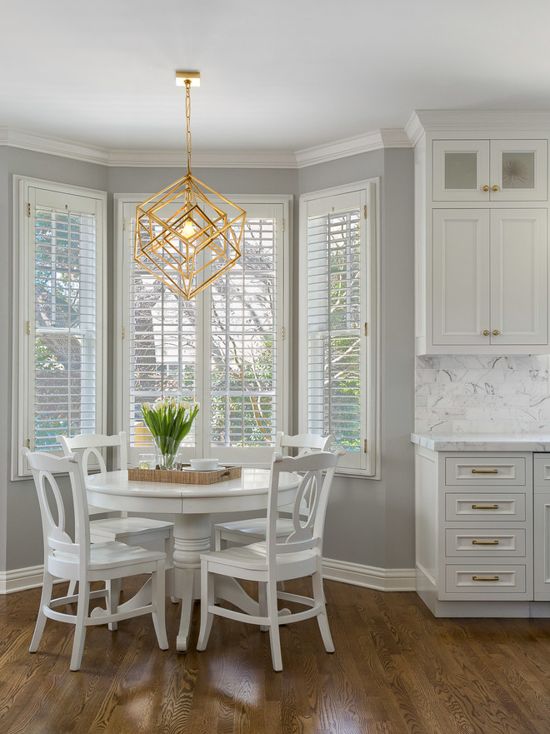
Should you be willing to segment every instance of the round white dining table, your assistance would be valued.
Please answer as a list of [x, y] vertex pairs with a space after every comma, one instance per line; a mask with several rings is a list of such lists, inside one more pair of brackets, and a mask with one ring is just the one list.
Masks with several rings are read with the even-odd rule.
[[[220, 513], [239, 513], [265, 510], [267, 506], [270, 472], [266, 469], [243, 468], [241, 478], [208, 485], [163, 483], [129, 480], [127, 471], [113, 471], [87, 477], [86, 484], [89, 504], [110, 511], [169, 514], [174, 515], [174, 546], [173, 555], [174, 577], [174, 595], [181, 600], [181, 612], [179, 630], [175, 648], [182, 653], [188, 649], [192, 613], [194, 601], [200, 598], [200, 554], [210, 550], [212, 533], [212, 515]], [[237, 581], [228, 577], [218, 577], [216, 584], [216, 597], [228, 601], [249, 614], [259, 614], [257, 602], [248, 595]], [[296, 475], [286, 474], [281, 476], [278, 499], [281, 507], [292, 503], [299, 481]]]

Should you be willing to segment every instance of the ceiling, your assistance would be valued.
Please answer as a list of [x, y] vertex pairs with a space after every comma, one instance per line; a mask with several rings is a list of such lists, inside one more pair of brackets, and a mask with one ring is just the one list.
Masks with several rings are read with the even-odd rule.
[[71, 0], [1, 0], [3, 38], [0, 47], [0, 125], [111, 149], [173, 149], [183, 145], [183, 91], [174, 84], [174, 69], [199, 69], [202, 76], [201, 88], [192, 90], [194, 148], [205, 151], [294, 151], [377, 129], [403, 127], [412, 109], [550, 109], [550, 54], [548, 50], [550, 4], [543, 0], [414, 0], [178, 0], [94, 0], [85, 4]]

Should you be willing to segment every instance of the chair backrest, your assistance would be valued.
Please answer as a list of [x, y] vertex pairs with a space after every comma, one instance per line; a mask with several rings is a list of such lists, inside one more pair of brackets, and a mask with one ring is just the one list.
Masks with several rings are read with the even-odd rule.
[[293, 435], [293, 436], [278, 432], [276, 437], [274, 453], [285, 454], [289, 448], [293, 448], [298, 449], [298, 456], [306, 455], [316, 451], [329, 451], [333, 439], [333, 435], [322, 436], [308, 433]]
[[[320, 451], [297, 457], [282, 457], [276, 454], [272, 462], [269, 494], [267, 531], [266, 540], [267, 544], [268, 564], [276, 563], [276, 554], [316, 549], [321, 553], [327, 503], [335, 470], [342, 451], [335, 453]], [[300, 481], [295, 496], [292, 512], [293, 531], [286, 539], [284, 543], [277, 543], [277, 526], [280, 478], [282, 473], [294, 473]], [[309, 495], [307, 517], [302, 515], [303, 497]]]
[[58, 439], [63, 449], [65, 455], [68, 456], [76, 452], [82, 453], [82, 465], [85, 476], [88, 474], [90, 457], [94, 456], [98, 462], [100, 473], [106, 473], [106, 465], [101, 449], [113, 447], [118, 448], [118, 463], [121, 470], [127, 470], [127, 439], [126, 432], [122, 431], [117, 434], [111, 436], [103, 434], [82, 434], [73, 437], [59, 436]]
[[[42, 522], [44, 545], [44, 563], [46, 567], [49, 557], [59, 554], [78, 556], [81, 568], [86, 569], [88, 565], [90, 540], [89, 521], [81, 457], [77, 456], [59, 457], [46, 453], [30, 451], [25, 447], [23, 451], [32, 472], [39, 502]], [[65, 473], [69, 476], [73, 501], [71, 510], [74, 520], [74, 540], [67, 532], [68, 513], [55, 474]]]

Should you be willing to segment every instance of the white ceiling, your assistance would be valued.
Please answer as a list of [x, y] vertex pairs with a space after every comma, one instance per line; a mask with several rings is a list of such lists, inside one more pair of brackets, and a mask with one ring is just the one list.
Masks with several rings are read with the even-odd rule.
[[550, 4], [545, 0], [274, 0], [95, 0], [85, 3], [72, 0], [1, 0], [2, 40], [0, 47], [0, 126], [15, 127], [40, 134], [116, 149], [173, 149], [183, 145], [183, 91], [173, 83], [176, 68], [201, 70], [202, 87], [193, 90], [193, 137], [196, 150], [293, 151], [381, 128], [403, 127], [413, 108], [545, 109], [550, 107]]

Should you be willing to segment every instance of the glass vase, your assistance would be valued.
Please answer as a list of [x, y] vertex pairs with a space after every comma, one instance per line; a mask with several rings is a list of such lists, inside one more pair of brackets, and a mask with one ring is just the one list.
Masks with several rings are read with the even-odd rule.
[[167, 437], [155, 437], [156, 455], [156, 464], [158, 468], [168, 470], [173, 469], [176, 461], [176, 457], [179, 449], [180, 442], [176, 442], [172, 439]]

